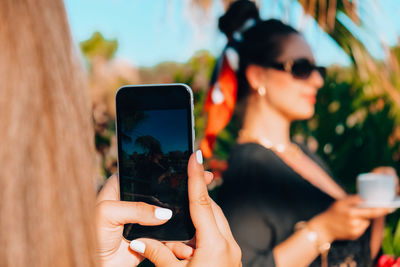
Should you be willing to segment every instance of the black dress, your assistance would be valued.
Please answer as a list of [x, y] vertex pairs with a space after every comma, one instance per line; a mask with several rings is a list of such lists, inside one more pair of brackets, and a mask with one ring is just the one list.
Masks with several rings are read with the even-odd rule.
[[[227, 170], [223, 175], [224, 183], [219, 193], [218, 200], [230, 224], [231, 230], [243, 253], [243, 266], [275, 266], [275, 262], [272, 249], [293, 234], [295, 224], [300, 221], [307, 221], [325, 210], [333, 203], [334, 199], [304, 179], [271, 150], [255, 143], [247, 143], [235, 146], [232, 151]], [[369, 228], [357, 241], [337, 241], [333, 243], [328, 255], [329, 266], [371, 266], [370, 248], [369, 244], [370, 236]], [[330, 174], [325, 164], [319, 158], [304, 147], [301, 147], [304, 153]], [[310, 266], [321, 266], [320, 256]]]

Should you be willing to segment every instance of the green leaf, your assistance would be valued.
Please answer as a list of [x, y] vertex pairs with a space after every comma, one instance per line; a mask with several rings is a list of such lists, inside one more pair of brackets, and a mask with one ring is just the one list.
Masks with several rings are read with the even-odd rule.
[[80, 46], [83, 53], [87, 59], [91, 60], [96, 56], [100, 56], [106, 58], [104, 59], [109, 59], [113, 58], [118, 48], [118, 41], [115, 39], [111, 40], [105, 39], [101, 33], [99, 32], [94, 32], [91, 37], [87, 40], [80, 43]]
[[384, 254], [389, 255], [394, 255], [394, 248], [392, 231], [392, 227], [388, 226], [386, 226], [384, 230], [384, 236], [382, 244], [382, 250]]
[[400, 219], [397, 224], [393, 239], [394, 254], [396, 257], [400, 256]]

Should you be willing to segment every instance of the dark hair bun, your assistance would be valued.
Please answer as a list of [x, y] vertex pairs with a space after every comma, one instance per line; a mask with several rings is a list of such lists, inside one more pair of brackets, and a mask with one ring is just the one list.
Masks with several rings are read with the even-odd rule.
[[258, 9], [255, 4], [255, 3], [248, 0], [237, 0], [230, 5], [227, 11], [224, 15], [219, 18], [219, 28], [227, 37], [231, 37], [234, 32], [242, 27], [246, 20], [252, 18], [258, 21], [259, 19], [259, 13]]

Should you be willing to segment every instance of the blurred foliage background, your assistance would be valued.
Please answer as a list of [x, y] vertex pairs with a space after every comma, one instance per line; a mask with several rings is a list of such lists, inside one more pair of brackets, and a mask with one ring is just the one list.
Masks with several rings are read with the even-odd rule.
[[[292, 128], [293, 139], [305, 143], [328, 163], [334, 174], [350, 192], [355, 193], [355, 177], [360, 173], [369, 171], [378, 166], [393, 166], [399, 172], [400, 150], [400, 45], [391, 47], [376, 36], [376, 42], [384, 49], [385, 57], [379, 60], [373, 57], [366, 48], [366, 44], [357, 36], [359, 32], [374, 35], [367, 26], [379, 17], [373, 12], [379, 12], [374, 1], [368, 16], [359, 16], [360, 5], [358, 1], [342, 0], [298, 0], [307, 14], [315, 19], [319, 25], [346, 53], [351, 60], [351, 66], [328, 66], [328, 74], [323, 88], [319, 91], [315, 117], [310, 120], [295, 123]], [[118, 40], [106, 40], [101, 33], [95, 32], [89, 39], [80, 43], [89, 75], [90, 91], [93, 102], [93, 117], [95, 127], [99, 184], [111, 174], [117, 171], [116, 159], [117, 155], [114, 120], [115, 116], [114, 96], [117, 89], [127, 84], [162, 83], [178, 82], [188, 84], [193, 89], [195, 97], [196, 139], [198, 143], [201, 139], [205, 126], [206, 118], [202, 110], [211, 74], [216, 60], [208, 51], [198, 51], [187, 63], [164, 62], [152, 67], [134, 67], [114, 57], [118, 47]], [[384, 253], [400, 256], [400, 227], [397, 227], [400, 216], [398, 211], [388, 217], [383, 248]], [[215, 158], [222, 161], [227, 159], [231, 147], [235, 141], [237, 133], [237, 127], [234, 119], [220, 135], [215, 148]], [[206, 12], [211, 8], [213, 0], [190, 0], [193, 6]], [[225, 7], [232, 1], [223, 0]], [[262, 1], [255, 1], [260, 6]], [[222, 182], [218, 178], [216, 184]]]

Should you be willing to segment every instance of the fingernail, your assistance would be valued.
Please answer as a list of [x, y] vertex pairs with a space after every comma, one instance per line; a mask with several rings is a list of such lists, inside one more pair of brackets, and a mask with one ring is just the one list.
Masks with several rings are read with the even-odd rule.
[[199, 164], [203, 164], [203, 158], [201, 150], [197, 150], [196, 153], [196, 157], [197, 161]]
[[146, 245], [142, 242], [137, 240], [132, 240], [130, 244], [130, 248], [135, 251], [142, 254], [145, 252]]
[[194, 249], [190, 247], [186, 247], [185, 249], [187, 252], [186, 253], [191, 256], [193, 256], [194, 252]]
[[170, 209], [162, 208], [156, 208], [155, 211], [155, 216], [157, 219], [164, 220], [169, 220], [172, 216], [172, 211]]

